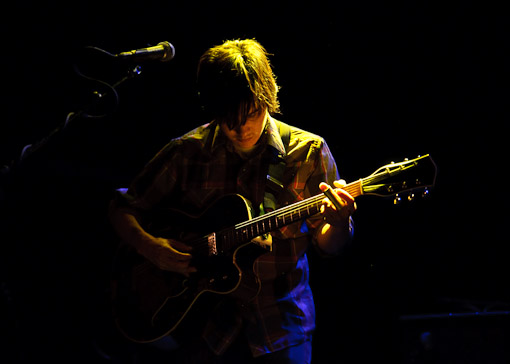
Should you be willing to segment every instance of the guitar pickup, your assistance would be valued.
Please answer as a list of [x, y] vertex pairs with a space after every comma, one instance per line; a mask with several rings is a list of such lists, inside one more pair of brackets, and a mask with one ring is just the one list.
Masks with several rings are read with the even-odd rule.
[[216, 233], [213, 233], [207, 236], [208, 254], [209, 256], [218, 255]]

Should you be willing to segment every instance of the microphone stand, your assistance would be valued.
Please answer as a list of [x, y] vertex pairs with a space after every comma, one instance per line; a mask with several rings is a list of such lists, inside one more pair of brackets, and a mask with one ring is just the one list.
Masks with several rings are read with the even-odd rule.
[[[120, 85], [129, 80], [136, 78], [141, 74], [142, 70], [141, 66], [137, 65], [128, 70], [126, 75], [112, 85], [109, 85], [107, 82], [91, 78], [82, 74], [77, 70], [78, 74], [88, 80], [99, 84], [106, 87], [107, 91], [100, 91], [96, 89], [91, 92], [92, 98], [88, 105], [81, 110], [75, 112], [73, 111], [69, 112], [64, 122], [52, 131], [45, 137], [34, 144], [29, 144], [24, 147], [18, 161], [22, 162], [48, 144], [59, 135], [73, 122], [78, 119], [100, 119], [112, 114], [116, 111], [119, 103], [119, 97], [117, 89]], [[99, 113], [93, 112], [108, 102], [108, 98], [113, 98], [113, 102], [109, 110]]]
[[[127, 72], [117, 81], [112, 84], [102, 80], [85, 75], [75, 62], [73, 66], [76, 74], [88, 82], [96, 85], [89, 94], [88, 99], [84, 107], [77, 111], [72, 111], [68, 113], [64, 122], [51, 131], [47, 136], [36, 142], [23, 147], [19, 157], [8, 164], [0, 167], [0, 202], [4, 200], [8, 195], [8, 187], [12, 187], [12, 185], [16, 179], [14, 173], [24, 169], [33, 160], [35, 156], [39, 155], [51, 145], [56, 144], [58, 140], [64, 140], [62, 136], [69, 126], [74, 123], [79, 119], [100, 119], [115, 113], [119, 104], [119, 96], [117, 91], [118, 87], [128, 81], [136, 78], [140, 76], [142, 72], [142, 67], [138, 65], [133, 66], [133, 64], [128, 65]], [[119, 60], [115, 55], [101, 49], [94, 47], [85, 47], [85, 49], [92, 50], [100, 55], [106, 55], [108, 60], [116, 62]]]
[[[48, 310], [40, 303], [55, 303], [67, 293], [53, 297], [57, 288], [69, 289], [73, 293], [84, 288], [69, 288], [66, 275], [75, 279], [84, 279], [79, 271], [90, 263], [89, 258], [97, 264], [107, 252], [103, 252], [99, 246], [85, 245], [83, 241], [91, 242], [93, 237], [97, 240], [105, 239], [101, 234], [108, 235], [102, 224], [103, 210], [108, 197], [105, 192], [108, 186], [88, 169], [87, 160], [84, 164], [74, 152], [83, 150], [85, 158], [89, 158], [88, 150], [97, 147], [93, 145], [76, 145], [75, 140], [79, 143], [83, 140], [82, 129], [86, 137], [89, 128], [69, 128], [71, 124], [84, 127], [80, 122], [97, 120], [113, 114], [119, 105], [118, 88], [128, 81], [139, 77], [142, 71], [140, 65], [128, 65], [127, 73], [122, 69], [117, 69], [122, 76], [115, 82], [107, 82], [84, 75], [75, 63], [75, 70], [79, 76], [85, 79], [87, 84], [83, 90], [76, 84], [77, 90], [88, 96], [84, 104], [81, 99], [76, 110], [69, 112], [64, 121], [40, 140], [23, 147], [20, 155], [0, 168], [0, 228], [9, 238], [0, 243], [0, 300], [9, 300], [8, 311], [12, 316], [7, 324], [14, 332], [14, 337], [19, 336], [27, 324], [12, 308], [20, 302], [45, 323]], [[27, 298], [27, 291], [51, 281], [48, 297]], [[88, 298], [100, 301], [102, 297], [89, 297], [96, 292], [84, 290]], [[72, 261], [77, 270], [69, 270], [70, 266], [60, 262]], [[83, 252], [85, 248], [99, 258], [91, 258]], [[66, 272], [57, 279], [52, 270]], [[78, 281], [76, 287], [89, 286], [84, 282]], [[21, 274], [27, 274], [28, 280], [17, 278]], [[117, 78], [119, 74], [114, 72], [109, 78]], [[56, 327], [64, 326], [64, 322], [57, 322]], [[87, 227], [80, 220], [86, 221]]]

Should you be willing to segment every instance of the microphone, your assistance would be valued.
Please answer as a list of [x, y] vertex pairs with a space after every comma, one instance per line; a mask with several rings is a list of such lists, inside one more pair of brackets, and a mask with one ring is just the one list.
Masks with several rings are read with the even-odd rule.
[[163, 41], [152, 47], [138, 49], [119, 53], [114, 56], [125, 60], [139, 61], [156, 60], [163, 62], [171, 61], [175, 55], [175, 49], [173, 45], [167, 41]]

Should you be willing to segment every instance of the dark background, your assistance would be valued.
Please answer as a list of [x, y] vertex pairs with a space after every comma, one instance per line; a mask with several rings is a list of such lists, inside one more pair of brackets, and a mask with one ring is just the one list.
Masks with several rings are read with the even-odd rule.
[[[115, 241], [106, 218], [108, 203], [116, 188], [124, 187], [162, 145], [203, 122], [196, 96], [194, 80], [198, 58], [209, 47], [233, 38], [256, 38], [268, 49], [281, 90], [282, 120], [323, 136], [332, 150], [343, 178], [350, 181], [366, 176], [383, 164], [430, 153], [438, 167], [438, 180], [429, 198], [395, 206], [392, 200], [366, 196], [358, 198], [355, 245], [342, 257], [324, 261], [310, 251], [311, 274], [317, 309], [317, 331], [314, 348], [314, 363], [358, 363], [367, 360], [409, 363], [504, 363], [510, 360], [507, 344], [510, 303], [506, 224], [506, 134], [508, 87], [503, 78], [508, 71], [508, 24], [499, 8], [472, 3], [433, 5], [423, 1], [389, 6], [380, 2], [315, 2], [304, 5], [291, 2], [192, 2], [74, 1], [70, 3], [23, 1], [3, 9], [2, 36], [3, 101], [0, 140], [2, 238], [1, 285], [2, 350], [0, 358], [18, 362], [133, 362], [132, 355], [137, 349], [117, 338], [108, 321], [108, 275]], [[75, 118], [61, 131], [68, 114], [86, 109], [89, 113], [109, 111], [111, 91], [76, 74], [74, 64], [89, 75], [113, 84], [127, 74], [127, 68], [83, 47], [92, 46], [114, 53], [153, 45], [165, 40], [175, 45], [176, 57], [170, 63], [143, 62], [141, 75], [122, 83], [117, 89], [120, 99], [115, 111], [102, 118]], [[56, 129], [56, 133], [20, 165], [19, 158], [24, 146], [42, 141]], [[87, 109], [93, 90], [108, 94], [98, 110]]]

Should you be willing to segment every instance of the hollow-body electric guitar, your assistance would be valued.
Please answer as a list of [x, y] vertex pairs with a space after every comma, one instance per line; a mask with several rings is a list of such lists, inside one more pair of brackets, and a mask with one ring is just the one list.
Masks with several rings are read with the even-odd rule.
[[[114, 318], [119, 329], [128, 339], [138, 342], [153, 342], [175, 331], [188, 315], [207, 296], [219, 297], [223, 295], [253, 297], [257, 294], [258, 280], [253, 271], [253, 263], [257, 257], [271, 249], [271, 243], [258, 237], [319, 213], [324, 194], [317, 195], [253, 218], [249, 201], [239, 195], [229, 195], [222, 197], [197, 216], [188, 215], [178, 210], [168, 209], [158, 215], [146, 228], [153, 235], [182, 241], [192, 247], [193, 265], [199, 270], [188, 278], [180, 274], [159, 269], [126, 244], [121, 244], [114, 260], [112, 279], [112, 299]], [[392, 196], [421, 189], [425, 194], [435, 183], [437, 168], [429, 154], [411, 160], [385, 165], [369, 176], [348, 184], [343, 188], [355, 198], [361, 195]]]

